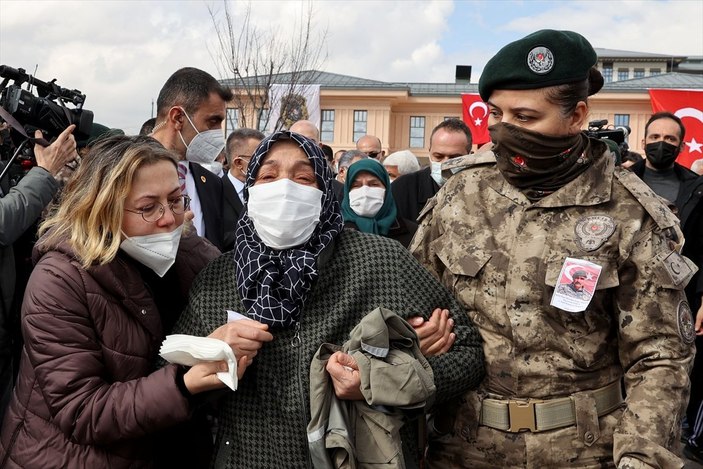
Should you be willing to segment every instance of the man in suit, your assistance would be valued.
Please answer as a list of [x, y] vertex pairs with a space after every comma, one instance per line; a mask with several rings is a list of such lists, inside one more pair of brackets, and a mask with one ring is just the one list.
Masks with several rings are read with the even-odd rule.
[[152, 136], [167, 148], [174, 151], [179, 157], [179, 173], [183, 192], [191, 198], [191, 209], [194, 215], [193, 222], [198, 235], [205, 237], [221, 250], [223, 249], [222, 191], [222, 180], [200, 164], [211, 164], [218, 156], [224, 147], [224, 137], [221, 129], [225, 116], [226, 102], [232, 99], [231, 91], [222, 87], [216, 79], [206, 72], [192, 67], [187, 67], [178, 70], [169, 78], [161, 90], [157, 100], [157, 117]]
[[398, 216], [415, 221], [428, 200], [436, 194], [444, 181], [441, 174], [441, 164], [448, 159], [469, 154], [472, 146], [472, 137], [470, 131], [463, 121], [456, 119], [447, 119], [436, 126], [431, 133], [429, 150], [430, 166], [419, 171], [401, 176], [392, 183], [391, 187], [398, 212]]
[[260, 142], [266, 137], [258, 130], [246, 128], [241, 128], [233, 131], [226, 140], [225, 154], [230, 170], [222, 176], [223, 192], [224, 252], [231, 250], [234, 246], [236, 224], [244, 209], [243, 191], [249, 161]]

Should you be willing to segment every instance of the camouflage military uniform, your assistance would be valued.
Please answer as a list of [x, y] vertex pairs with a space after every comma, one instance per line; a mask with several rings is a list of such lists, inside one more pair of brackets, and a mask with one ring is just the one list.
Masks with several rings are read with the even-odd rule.
[[[421, 224], [411, 246], [412, 253], [454, 293], [481, 331], [488, 371], [478, 393], [468, 394], [452, 412], [457, 416], [449, 434], [430, 438], [429, 467], [614, 467], [681, 467], [682, 463], [672, 447], [678, 446], [680, 420], [687, 400], [694, 335], [690, 312], [682, 290], [696, 267], [677, 253], [682, 239], [676, 218], [645, 185], [624, 170], [617, 169], [602, 143], [592, 141], [588, 155], [594, 160], [590, 168], [556, 192], [532, 204], [500, 175], [491, 151], [463, 157], [465, 169], [453, 176], [420, 215]], [[571, 396], [575, 403], [589, 391], [623, 380], [626, 404], [602, 417], [576, 412], [577, 424], [544, 432], [507, 432], [478, 424], [482, 398], [508, 399], [512, 397], [546, 399]], [[603, 267], [589, 306], [582, 313], [571, 313], [549, 306], [565, 257], [588, 260]]]

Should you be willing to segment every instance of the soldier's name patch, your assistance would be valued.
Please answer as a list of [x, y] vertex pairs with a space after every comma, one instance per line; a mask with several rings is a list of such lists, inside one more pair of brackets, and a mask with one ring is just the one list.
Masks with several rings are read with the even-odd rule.
[[695, 340], [696, 336], [693, 319], [693, 315], [689, 305], [686, 301], [681, 301], [678, 306], [677, 310], [678, 328], [679, 334], [683, 342], [687, 344], [692, 344]]
[[581, 249], [588, 252], [596, 250], [604, 244], [607, 240], [615, 232], [615, 222], [610, 216], [604, 215], [585, 216], [578, 220], [575, 227], [575, 233], [576, 241]]
[[589, 304], [595, 291], [598, 280], [601, 274], [602, 268], [600, 265], [582, 259], [566, 258], [562, 267], [550, 302], [551, 306], [573, 313], [585, 311]]

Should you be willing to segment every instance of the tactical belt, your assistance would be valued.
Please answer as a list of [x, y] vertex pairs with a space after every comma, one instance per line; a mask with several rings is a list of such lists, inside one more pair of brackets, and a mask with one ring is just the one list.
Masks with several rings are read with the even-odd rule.
[[[577, 422], [573, 400], [570, 396], [548, 400], [532, 399], [514, 399], [504, 400], [487, 398], [482, 401], [480, 423], [482, 425], [508, 432], [519, 432], [527, 430], [534, 432], [541, 432], [573, 425]], [[592, 391], [598, 417], [609, 414], [623, 403], [623, 399], [620, 380], [603, 387]]]

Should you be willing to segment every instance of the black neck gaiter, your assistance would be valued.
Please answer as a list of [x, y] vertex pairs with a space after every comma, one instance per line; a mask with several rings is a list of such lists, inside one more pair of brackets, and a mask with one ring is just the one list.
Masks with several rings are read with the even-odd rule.
[[534, 202], [554, 192], [574, 179], [590, 166], [591, 161], [585, 156], [585, 150], [588, 144], [588, 138], [583, 132], [572, 136], [560, 137], [548, 136], [506, 123], [499, 123], [489, 127], [491, 139], [494, 144], [493, 151], [496, 157], [498, 169], [510, 184], [522, 190], [529, 200]]

